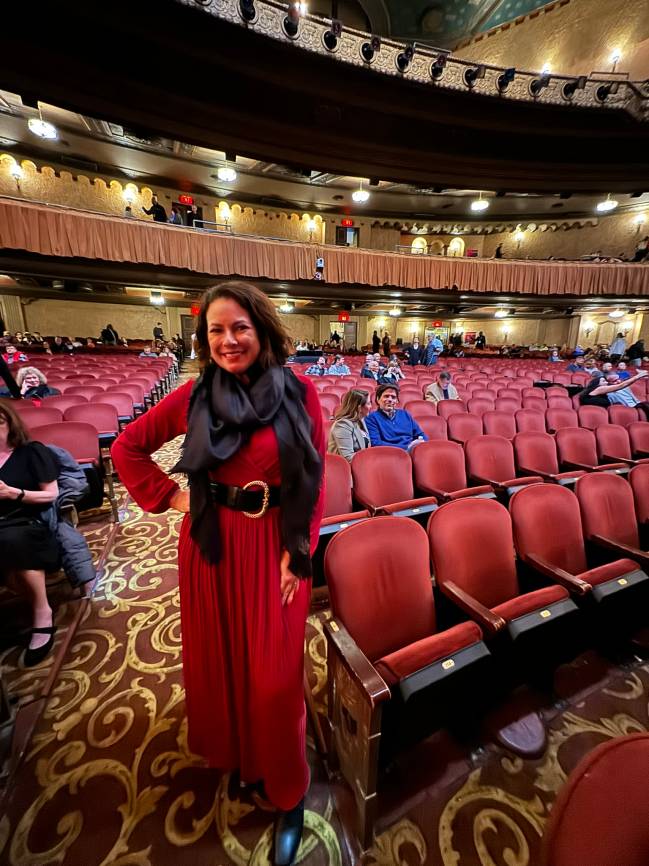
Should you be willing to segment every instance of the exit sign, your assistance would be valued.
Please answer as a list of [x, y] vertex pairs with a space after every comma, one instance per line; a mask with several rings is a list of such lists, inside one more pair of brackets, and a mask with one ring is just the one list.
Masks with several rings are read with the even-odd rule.
[[191, 309], [191, 315], [194, 316], [198, 316], [200, 312], [200, 304], [194, 303], [196, 304], [192, 304]]
[[350, 316], [348, 312], [339, 312], [338, 315], [338, 321], [342, 323], [349, 322], [350, 320]]
[[192, 196], [185, 194], [181, 194], [178, 199], [179, 203], [187, 206], [191, 206], [194, 204], [194, 200]]
[[346, 227], [353, 227], [354, 225], [354, 220], [350, 218], [343, 218], [341, 221], [341, 226]]
[[432, 323], [432, 327], [437, 328], [442, 327], [443, 323], [441, 320], [437, 320]]

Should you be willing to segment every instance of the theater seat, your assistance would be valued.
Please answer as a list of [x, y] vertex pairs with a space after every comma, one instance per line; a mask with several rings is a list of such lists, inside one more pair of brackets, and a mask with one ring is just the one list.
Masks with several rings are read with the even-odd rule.
[[601, 567], [589, 569], [587, 561], [578, 500], [574, 493], [559, 485], [545, 484], [528, 487], [519, 491], [511, 498], [510, 505], [516, 549], [521, 560], [546, 577], [554, 580], [577, 596], [589, 595], [597, 602], [602, 602], [608, 597], [628, 590], [649, 579], [640, 569], [637, 562], [626, 557]]
[[599, 426], [595, 431], [597, 450], [599, 460], [605, 463], [620, 462], [632, 466], [642, 463], [649, 463], [649, 458], [642, 458], [638, 460], [632, 460], [631, 447], [627, 430], [622, 426], [613, 423]]
[[488, 485], [500, 492], [510, 495], [522, 486], [543, 482], [539, 475], [516, 477], [512, 443], [503, 437], [495, 436], [479, 436], [467, 441], [465, 447], [466, 462], [469, 478], [477, 484]]
[[560, 789], [547, 822], [542, 842], [540, 866], [646, 866], [649, 862], [649, 827], [646, 804], [646, 786], [649, 775], [649, 734], [639, 733], [607, 740], [595, 748], [580, 761]]
[[526, 475], [540, 475], [544, 481], [566, 485], [572, 485], [578, 477], [584, 474], [584, 470], [576, 470], [564, 472], [559, 472], [559, 468], [554, 437], [547, 433], [530, 433], [518, 433], [514, 440], [514, 446], [517, 467], [519, 472]]
[[448, 438], [456, 442], [464, 443], [473, 437], [482, 435], [483, 431], [483, 425], [481, 417], [475, 414], [460, 413], [449, 416], [447, 423]]
[[646, 421], [632, 422], [627, 428], [628, 430], [633, 456], [637, 459], [649, 457], [649, 422]]
[[634, 494], [637, 521], [642, 528], [649, 529], [649, 466], [642, 465], [632, 469], [628, 477]]
[[460, 400], [442, 400], [438, 402], [437, 407], [438, 415], [448, 421], [450, 415], [458, 413], [464, 413], [467, 411], [464, 402]]
[[340, 528], [358, 520], [370, 517], [368, 510], [354, 511], [352, 500], [352, 474], [349, 462], [340, 455], [326, 453], [325, 458], [325, 498], [323, 516], [321, 523], [320, 535], [331, 534]]
[[554, 433], [558, 430], [567, 427], [573, 427], [575, 428], [579, 426], [577, 413], [572, 409], [558, 409], [547, 409], [545, 415], [547, 432]]
[[542, 629], [577, 611], [566, 589], [556, 583], [527, 593], [521, 591], [517, 575], [510, 515], [503, 505], [493, 500], [465, 499], [442, 505], [431, 518], [428, 527], [432, 561], [437, 586], [452, 602], [479, 625], [488, 637], [506, 630], [512, 640]]
[[591, 473], [578, 480], [575, 490], [580, 505], [584, 535], [586, 540], [604, 551], [608, 551], [618, 557], [628, 557], [639, 563], [645, 571], [649, 568], [649, 554], [641, 549], [632, 487], [624, 478], [613, 474]]
[[447, 423], [444, 419], [437, 416], [430, 416], [428, 417], [423, 417], [418, 420], [419, 425], [429, 440], [447, 440]]
[[546, 430], [544, 412], [531, 409], [520, 409], [515, 414], [516, 425], [518, 432], [541, 432], [545, 434]]
[[619, 404], [611, 404], [608, 408], [609, 419], [610, 423], [627, 427], [631, 424], [642, 419], [637, 409]]
[[608, 411], [604, 407], [591, 405], [580, 405], [578, 412], [579, 425], [583, 428], [595, 430], [602, 425], [607, 425], [610, 421]]
[[490, 658], [479, 627], [471, 621], [438, 632], [430, 572], [427, 534], [416, 522], [402, 518], [380, 517], [344, 529], [332, 539], [325, 556], [325, 572], [331, 599], [332, 619], [326, 622], [329, 699], [327, 709], [332, 748], [337, 757], [342, 775], [352, 790], [357, 806], [357, 831], [362, 847], [370, 845], [376, 816], [379, 754], [385, 761], [396, 749], [429, 735], [456, 703], [472, 699], [474, 679], [484, 678], [484, 666]]
[[388, 446], [377, 446], [356, 453], [352, 461], [352, 471], [355, 500], [372, 514], [387, 514], [416, 517], [429, 513], [437, 507], [437, 500], [433, 497], [415, 498], [412, 476], [412, 462], [409, 454], [400, 449]]
[[495, 411], [491, 412], [485, 412], [482, 417], [484, 433], [490, 435], [497, 435], [512, 440], [516, 434], [516, 424], [513, 414], [509, 414], [501, 411]]
[[429, 441], [417, 446], [412, 453], [412, 459], [416, 489], [427, 495], [434, 496], [440, 501], [448, 501], [469, 496], [477, 496], [493, 498], [495, 495], [491, 486], [486, 485], [467, 487], [464, 453], [462, 446], [456, 442], [446, 441]]
[[597, 452], [595, 435], [592, 431], [581, 428], [564, 428], [557, 431], [556, 436], [556, 442], [559, 461], [563, 470], [580, 469], [589, 472], [595, 471], [618, 472], [624, 474], [628, 473], [628, 468], [624, 463], [618, 462], [599, 464]]

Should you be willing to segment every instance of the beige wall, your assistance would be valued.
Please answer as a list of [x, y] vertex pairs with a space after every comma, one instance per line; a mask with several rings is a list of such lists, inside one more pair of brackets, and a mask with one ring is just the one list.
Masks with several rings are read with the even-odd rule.
[[629, 72], [633, 80], [643, 80], [649, 77], [649, 8], [646, 0], [568, 0], [567, 4], [554, 3], [533, 14], [481, 35], [467, 44], [463, 44], [455, 53], [460, 57], [506, 67], [514, 66], [524, 70], [541, 70], [546, 62], [553, 72], [568, 74], [587, 74], [592, 71], [607, 71], [611, 69], [609, 58], [615, 48], [623, 54], [617, 69]]

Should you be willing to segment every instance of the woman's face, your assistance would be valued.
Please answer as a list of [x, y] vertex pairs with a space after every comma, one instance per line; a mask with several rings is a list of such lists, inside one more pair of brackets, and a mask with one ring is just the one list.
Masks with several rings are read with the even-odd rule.
[[4, 414], [0, 413], [0, 446], [5, 446], [7, 442], [7, 437], [9, 433], [9, 427], [7, 419]]
[[361, 407], [361, 417], [365, 419], [372, 410], [372, 405], [370, 396], [368, 395], [365, 401]]
[[260, 353], [260, 341], [255, 327], [247, 311], [231, 298], [223, 297], [212, 302], [207, 311], [207, 337], [212, 360], [226, 371], [236, 375], [243, 375], [257, 359]]
[[26, 384], [28, 388], [37, 388], [40, 384], [39, 376], [32, 372], [30, 372], [25, 375], [23, 382]]

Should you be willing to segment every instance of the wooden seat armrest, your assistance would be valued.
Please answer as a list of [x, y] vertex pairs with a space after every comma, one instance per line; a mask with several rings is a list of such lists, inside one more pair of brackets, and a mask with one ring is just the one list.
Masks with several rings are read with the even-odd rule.
[[645, 552], [626, 544], [617, 542], [612, 539], [596, 534], [588, 536], [588, 540], [600, 547], [613, 551], [619, 554], [624, 558], [633, 559], [645, 568], [649, 567], [649, 553]]
[[482, 604], [452, 581], [445, 581], [439, 584], [440, 590], [464, 612], [490, 634], [495, 634], [506, 626], [506, 621]]
[[593, 467], [586, 464], [570, 461], [562, 461], [562, 465], [569, 470], [577, 469], [578, 470], [592, 471]]
[[494, 488], [502, 489], [502, 484], [498, 481], [473, 474], [471, 474], [470, 477], [471, 481], [476, 482], [480, 485], [488, 485]]
[[523, 466], [519, 466], [519, 473], [525, 476], [539, 476], [545, 480], [555, 481], [557, 474], [544, 472], [538, 469], [533, 469]]
[[632, 459], [619, 456], [615, 457], [608, 455], [604, 455], [600, 458], [603, 464], [625, 463], [625, 465], [634, 466], [636, 462]]
[[590, 584], [553, 565], [540, 557], [532, 554], [525, 555], [525, 561], [537, 571], [574, 594], [583, 595], [587, 594], [591, 589]]
[[329, 650], [336, 653], [354, 681], [359, 686], [362, 696], [372, 707], [392, 697], [389, 688], [371, 663], [360, 649], [344, 626], [337, 619], [333, 618], [325, 623], [324, 628]]

